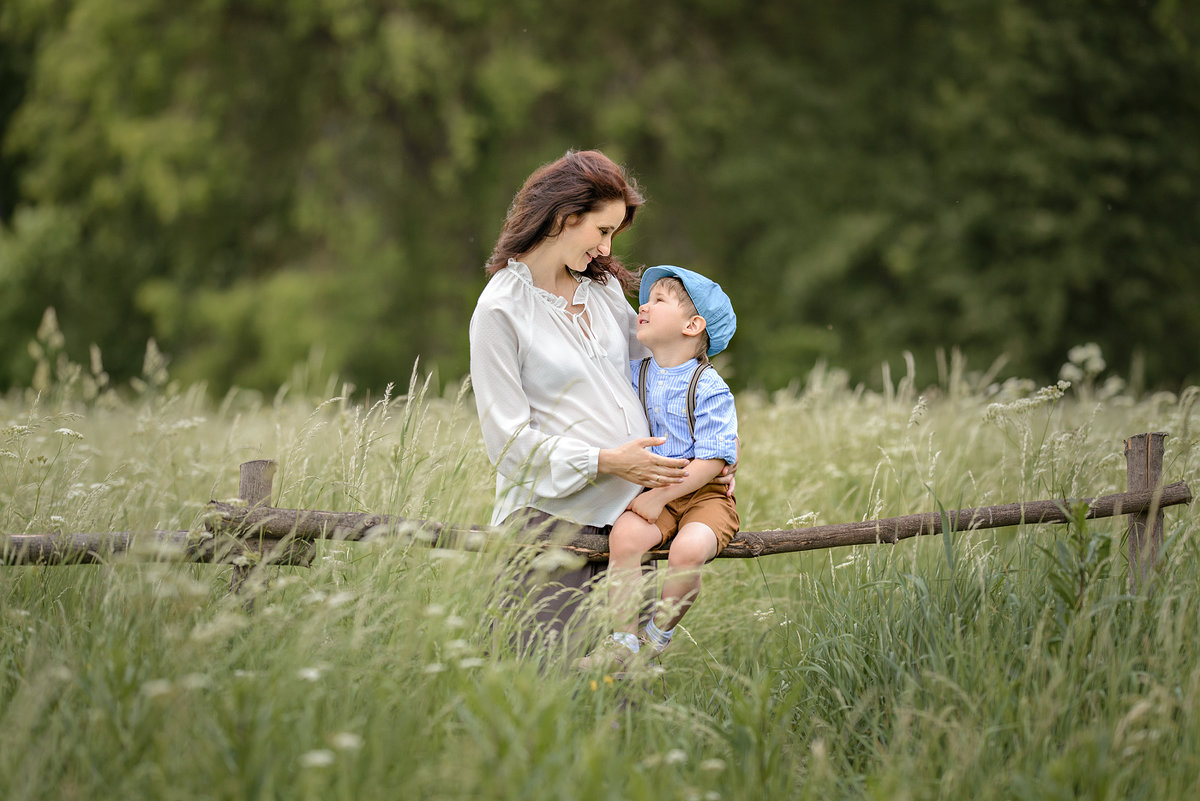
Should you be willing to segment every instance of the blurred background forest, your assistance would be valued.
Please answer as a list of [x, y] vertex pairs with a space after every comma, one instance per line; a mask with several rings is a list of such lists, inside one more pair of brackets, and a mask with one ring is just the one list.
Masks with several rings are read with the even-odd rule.
[[980, 371], [1007, 356], [999, 375], [1053, 380], [1072, 346], [1095, 341], [1113, 370], [1149, 388], [1200, 381], [1200, 33], [1196, 3], [1183, 0], [813, 0], [563, 3], [517, 0], [3, 0], [0, 23], [0, 390], [30, 384], [36, 362], [29, 346], [48, 306], [56, 310], [67, 355], [85, 365], [94, 343], [114, 381], [141, 373], [148, 339], [155, 338], [177, 379], [271, 390], [290, 379], [298, 363], [372, 389], [407, 381], [415, 359], [447, 381], [467, 372], [466, 326], [509, 200], [530, 170], [572, 148], [599, 147], [631, 169], [650, 200], [635, 226], [616, 242], [627, 263], [679, 263], [710, 274], [730, 289], [741, 324], [723, 367], [734, 387], [784, 387], [822, 360], [869, 384], [912, 352], [921, 382], [937, 380], [937, 352], [957, 350]]

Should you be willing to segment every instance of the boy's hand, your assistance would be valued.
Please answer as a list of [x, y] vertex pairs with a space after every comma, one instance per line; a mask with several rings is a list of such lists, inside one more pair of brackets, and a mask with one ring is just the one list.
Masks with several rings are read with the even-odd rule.
[[629, 505], [629, 509], [648, 522], [652, 524], [656, 523], [659, 517], [662, 513], [665, 505], [662, 501], [656, 500], [653, 492], [644, 492], [636, 497]]

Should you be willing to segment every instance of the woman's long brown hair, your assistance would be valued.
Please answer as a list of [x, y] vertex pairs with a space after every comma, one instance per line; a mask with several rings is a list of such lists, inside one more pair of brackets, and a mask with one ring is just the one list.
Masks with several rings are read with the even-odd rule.
[[[619, 199], [625, 203], [625, 216], [614, 235], [628, 227], [644, 200], [636, 183], [621, 167], [598, 150], [578, 151], [571, 150], [559, 159], [541, 166], [531, 174], [512, 201], [500, 236], [485, 269], [489, 277], [505, 266], [510, 258], [516, 258], [531, 251], [543, 240], [561, 232], [568, 218], [593, 211], [606, 202]], [[583, 275], [605, 284], [609, 276], [616, 277], [626, 292], [634, 292], [638, 278], [611, 255], [593, 258]]]

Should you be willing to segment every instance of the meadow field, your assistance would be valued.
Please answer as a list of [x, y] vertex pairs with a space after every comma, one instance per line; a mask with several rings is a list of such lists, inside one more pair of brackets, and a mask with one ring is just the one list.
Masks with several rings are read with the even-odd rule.
[[[148, 561], [139, 553], [98, 565], [0, 567], [0, 799], [696, 799], [1194, 799], [1200, 786], [1200, 515], [1193, 505], [1167, 509], [1165, 556], [1150, 586], [1129, 592], [1125, 518], [1055, 526], [1028, 526], [752, 559], [718, 559], [707, 570], [703, 593], [652, 682], [580, 674], [552, 654], [520, 657], [504, 643], [516, 622], [498, 606], [514, 557], [502, 537], [481, 553], [432, 548], [400, 538], [320, 543], [312, 567], [265, 567], [252, 611], [228, 591], [232, 567]], [[334, 382], [313, 386], [302, 370], [273, 397], [238, 390], [212, 401], [201, 386], [179, 386], [152, 352], [142, 381], [110, 388], [100, 366], [47, 362], [33, 388], [0, 398], [0, 532], [201, 530], [207, 501], [236, 496], [240, 462], [277, 459], [276, 506], [382, 512], [461, 523], [486, 523], [494, 485], [466, 385], [435, 392], [417, 371], [393, 390], [347, 394]], [[1136, 393], [1100, 370], [1099, 355], [1080, 350], [1065, 367], [1070, 381], [1047, 387], [985, 375], [949, 358], [933, 387], [885, 374], [882, 392], [851, 385], [837, 369], [818, 367], [785, 391], [738, 395], [743, 450], [736, 490], [745, 530], [790, 528], [1025, 500], [1087, 497], [1125, 490], [1124, 438], [1143, 432], [1167, 432], [1164, 480], [1200, 486], [1195, 386], [1180, 393]]]

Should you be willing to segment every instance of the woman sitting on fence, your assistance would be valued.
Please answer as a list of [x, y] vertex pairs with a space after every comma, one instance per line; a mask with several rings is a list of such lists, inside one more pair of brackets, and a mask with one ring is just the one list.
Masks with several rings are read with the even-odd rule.
[[[612, 256], [612, 238], [630, 225], [644, 198], [622, 168], [598, 151], [570, 152], [533, 172], [515, 197], [486, 270], [491, 278], [481, 294], [470, 323], [471, 377], [487, 453], [499, 472], [492, 523], [544, 530], [559, 538], [578, 532], [605, 534], [642, 487], [659, 487], [681, 481], [685, 460], [658, 456], [648, 449], [664, 440], [650, 437], [644, 413], [629, 379], [629, 360], [648, 354], [635, 336], [636, 314], [624, 293], [637, 291], [637, 278]], [[533, 588], [538, 610], [535, 627], [522, 633], [519, 644], [527, 646], [535, 632], [562, 634], [603, 565], [589, 564]]]

